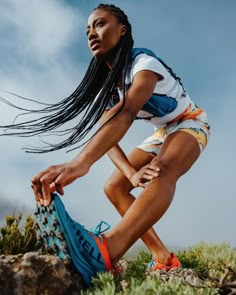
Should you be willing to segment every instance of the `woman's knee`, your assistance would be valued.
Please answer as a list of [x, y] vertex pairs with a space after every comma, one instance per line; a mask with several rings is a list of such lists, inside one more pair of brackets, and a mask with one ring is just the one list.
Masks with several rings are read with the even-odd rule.
[[173, 180], [177, 180], [180, 176], [178, 172], [178, 168], [175, 165], [171, 159], [168, 159], [164, 157], [160, 157], [158, 158], [154, 158], [152, 161], [152, 163], [160, 169], [159, 176], [169, 178], [173, 178]]
[[108, 179], [104, 185], [104, 191], [107, 197], [112, 201], [112, 199], [115, 199], [117, 194], [118, 194], [119, 188], [120, 187], [119, 183], [115, 182], [110, 179]]
[[129, 193], [131, 189], [131, 186], [126, 184], [124, 181], [115, 181], [111, 178], [109, 179], [108, 179], [104, 185], [104, 191], [106, 195], [111, 202], [116, 202], [117, 198], [118, 198], [125, 193]]
[[114, 183], [113, 183], [109, 180], [108, 179], [104, 185], [104, 189], [103, 187], [105, 193], [108, 198], [111, 196], [109, 195], [113, 195], [111, 193], [114, 187], [115, 187]]

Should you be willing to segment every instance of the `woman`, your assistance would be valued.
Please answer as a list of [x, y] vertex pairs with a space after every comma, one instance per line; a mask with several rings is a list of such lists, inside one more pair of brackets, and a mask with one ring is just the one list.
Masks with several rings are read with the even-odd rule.
[[[92, 277], [99, 271], [108, 271], [140, 237], [151, 251], [153, 258], [148, 268], [155, 270], [164, 268], [181, 267], [177, 257], [168, 251], [152, 227], [165, 213], [172, 201], [177, 180], [189, 170], [207, 144], [209, 133], [206, 113], [195, 105], [186, 92], [180, 80], [167, 65], [148, 49], [134, 49], [130, 22], [123, 11], [113, 5], [101, 4], [89, 15], [87, 29], [88, 45], [94, 57], [83, 80], [74, 93], [67, 99], [56, 105], [44, 108], [50, 114], [41, 120], [29, 121], [20, 126], [10, 126], [14, 128], [24, 128], [23, 134], [28, 135], [38, 134], [55, 128], [84, 112], [81, 120], [66, 140], [54, 146], [49, 146], [49, 151], [70, 146], [80, 141], [99, 120], [101, 126], [76, 157], [67, 163], [51, 166], [37, 175], [32, 180], [32, 186], [38, 205], [37, 218], [42, 228], [44, 214], [57, 219], [65, 236], [64, 242], [69, 248], [69, 253], [74, 263], [89, 285]], [[101, 228], [102, 224], [94, 231], [88, 231], [78, 223], [70, 219], [57, 195], [51, 193], [56, 191], [63, 196], [63, 188], [89, 172], [91, 166], [107, 153], [117, 168], [105, 185], [105, 193], [122, 217], [121, 221], [112, 229], [104, 233]], [[136, 118], [152, 123], [156, 132], [131, 152], [127, 157], [118, 145]], [[131, 192], [134, 187], [144, 188], [136, 200]], [[62, 257], [62, 252], [56, 251]]]

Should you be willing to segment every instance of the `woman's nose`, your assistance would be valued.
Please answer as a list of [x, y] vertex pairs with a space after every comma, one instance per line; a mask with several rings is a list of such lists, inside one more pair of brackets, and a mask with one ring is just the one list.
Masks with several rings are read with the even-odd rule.
[[88, 35], [88, 40], [91, 40], [97, 36], [95, 35], [97, 35], [95, 30], [93, 29], [91, 29]]

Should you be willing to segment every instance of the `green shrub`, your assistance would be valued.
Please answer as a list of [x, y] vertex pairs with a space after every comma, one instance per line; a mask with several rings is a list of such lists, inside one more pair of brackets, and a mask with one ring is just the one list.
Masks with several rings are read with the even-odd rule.
[[[151, 258], [150, 253], [142, 252], [133, 260], [128, 262], [128, 268], [124, 277], [118, 280], [117, 278], [110, 273], [100, 273], [93, 281], [94, 287], [83, 292], [82, 295], [111, 295], [115, 294], [120, 295], [182, 295], [206, 295], [229, 294], [230, 292], [230, 281], [235, 280], [236, 272], [236, 250], [231, 248], [228, 244], [224, 243], [217, 245], [210, 245], [205, 243], [201, 243], [184, 251], [177, 253], [183, 267], [195, 270], [200, 276], [203, 282], [203, 286], [197, 288], [176, 279], [172, 280], [164, 281], [158, 276], [146, 277], [145, 272], [146, 267]], [[233, 270], [230, 275], [221, 280], [225, 273], [225, 270], [229, 267]], [[227, 286], [228, 281], [229, 285]]]
[[[231, 248], [229, 244], [225, 243], [217, 244], [207, 244], [202, 242], [197, 245], [189, 248], [185, 251], [179, 253], [178, 256], [180, 260], [183, 267], [186, 268], [191, 268], [205, 275], [209, 276], [210, 279], [215, 279], [219, 280], [225, 272], [225, 269], [229, 267], [236, 271], [236, 250]], [[230, 275], [227, 279], [231, 279]]]
[[122, 294], [127, 295], [143, 295], [141, 294], [150, 295], [178, 295], [176, 294], [183, 295], [214, 295], [218, 294], [216, 289], [210, 288], [195, 288], [188, 285], [184, 284], [179, 281], [169, 281], [165, 282], [160, 279], [156, 278], [151, 278], [153, 279], [148, 279], [142, 282], [142, 284], [139, 284], [136, 279], [132, 279], [130, 287], [125, 290]]
[[148, 264], [151, 260], [151, 254], [144, 251], [141, 251], [136, 258], [128, 263], [128, 268], [124, 278], [126, 281], [130, 281], [132, 277], [133, 278], [136, 278], [139, 283], [146, 279], [146, 275], [145, 272]]
[[94, 278], [93, 279], [93, 288], [91, 288], [87, 290], [81, 292], [81, 295], [109, 295], [118, 294], [117, 291], [117, 287], [118, 285], [113, 274], [110, 272], [106, 272], [108, 273], [98, 273], [98, 275]]
[[35, 222], [32, 216], [30, 215], [27, 216], [23, 227], [19, 226], [22, 220], [22, 213], [19, 213], [16, 217], [14, 212], [12, 215], [6, 216], [5, 220], [5, 224], [0, 230], [0, 254], [11, 255], [29, 252], [34, 251], [43, 250], [43, 244], [37, 240], [35, 225]]
[[117, 283], [122, 284], [122, 282], [116, 282], [114, 276], [110, 273], [100, 273], [93, 281], [94, 287], [82, 292], [81, 295], [136, 295], [214, 295], [219, 294], [219, 290], [216, 288], [205, 287], [201, 288], [195, 288], [189, 285], [183, 283], [179, 281], [169, 281], [165, 282], [158, 278], [154, 277], [150, 279], [146, 279], [141, 282], [137, 277], [130, 278], [127, 286], [122, 290]]

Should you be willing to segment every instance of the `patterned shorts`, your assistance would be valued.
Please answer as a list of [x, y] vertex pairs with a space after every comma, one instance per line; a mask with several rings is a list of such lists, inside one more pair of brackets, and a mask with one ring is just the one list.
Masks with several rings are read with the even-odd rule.
[[199, 145], [201, 152], [206, 146], [209, 138], [210, 132], [210, 127], [208, 124], [207, 114], [203, 110], [199, 108], [194, 104], [190, 104], [188, 108], [180, 115], [173, 120], [167, 123], [163, 126], [159, 128], [154, 132], [152, 136], [149, 137], [138, 146], [137, 147], [154, 156], [154, 157], [158, 155], [161, 147], [164, 141], [167, 137], [170, 134], [180, 130], [188, 133], [195, 137]]

